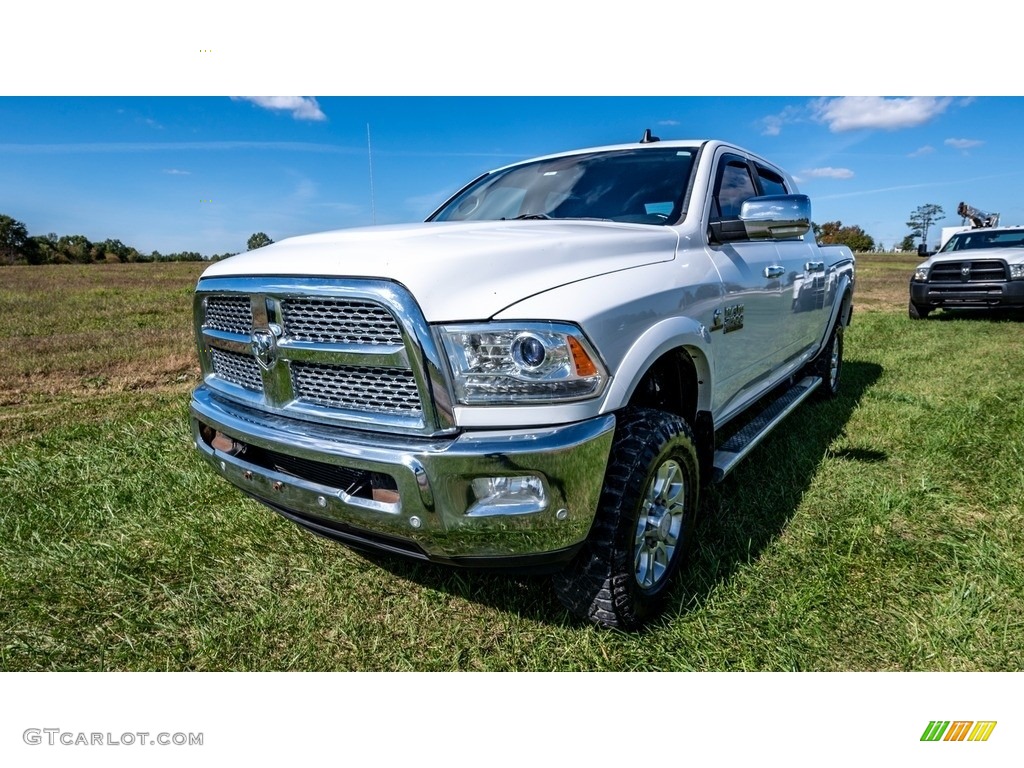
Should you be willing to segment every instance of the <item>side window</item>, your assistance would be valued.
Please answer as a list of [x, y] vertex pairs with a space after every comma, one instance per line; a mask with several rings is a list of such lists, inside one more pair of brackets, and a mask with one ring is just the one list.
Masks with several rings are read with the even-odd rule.
[[761, 185], [763, 195], [784, 195], [788, 193], [783, 178], [778, 174], [758, 165], [756, 168]]
[[727, 156], [720, 167], [714, 195], [715, 207], [717, 216], [723, 219], [733, 219], [738, 217], [742, 202], [757, 195], [752, 176], [746, 162], [736, 156]]

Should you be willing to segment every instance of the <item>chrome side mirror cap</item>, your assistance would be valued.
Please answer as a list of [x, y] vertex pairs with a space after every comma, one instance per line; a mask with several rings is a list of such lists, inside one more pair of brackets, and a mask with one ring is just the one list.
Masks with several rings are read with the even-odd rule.
[[809, 232], [811, 221], [811, 204], [808, 196], [799, 194], [766, 196], [751, 198], [742, 203], [739, 216], [749, 239], [768, 239], [777, 240], [797, 238]]

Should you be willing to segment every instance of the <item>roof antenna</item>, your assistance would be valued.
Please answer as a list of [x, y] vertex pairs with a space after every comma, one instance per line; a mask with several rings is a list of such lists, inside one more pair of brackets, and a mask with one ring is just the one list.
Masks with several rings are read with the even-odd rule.
[[370, 124], [366, 123], [367, 133], [368, 158], [369, 166], [369, 179], [371, 203], [372, 224], [376, 225], [375, 214], [375, 206], [373, 180], [372, 157], [372, 152], [370, 132]]
[[645, 131], [644, 134], [639, 143], [644, 144], [648, 143], [652, 143], [660, 141], [660, 138], [652, 135], [651, 131], [648, 127]]

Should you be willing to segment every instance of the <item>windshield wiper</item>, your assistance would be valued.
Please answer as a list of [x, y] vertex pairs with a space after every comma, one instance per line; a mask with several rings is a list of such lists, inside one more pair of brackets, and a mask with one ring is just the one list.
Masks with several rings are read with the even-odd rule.
[[529, 213], [511, 217], [502, 217], [498, 220], [506, 221], [507, 220], [549, 220], [580, 221], [615, 221], [614, 219], [601, 217], [575, 216], [561, 217], [553, 217], [544, 213]]

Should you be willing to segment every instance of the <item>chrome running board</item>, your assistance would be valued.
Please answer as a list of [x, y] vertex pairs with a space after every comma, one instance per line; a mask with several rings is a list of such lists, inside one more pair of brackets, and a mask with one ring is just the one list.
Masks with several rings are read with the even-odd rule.
[[713, 477], [714, 482], [719, 482], [744, 458], [793, 410], [808, 397], [822, 382], [821, 377], [807, 376], [796, 383], [775, 400], [765, 407], [760, 413], [715, 451], [713, 463], [714, 470]]

